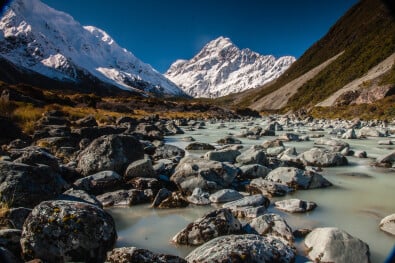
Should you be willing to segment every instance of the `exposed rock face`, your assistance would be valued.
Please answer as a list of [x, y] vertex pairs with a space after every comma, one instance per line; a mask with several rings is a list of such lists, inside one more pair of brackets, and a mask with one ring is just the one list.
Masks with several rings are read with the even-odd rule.
[[342, 155], [342, 154], [325, 149], [319, 148], [313, 148], [300, 154], [300, 160], [306, 165], [321, 167], [340, 166], [349, 164], [348, 163], [347, 158]]
[[270, 200], [264, 196], [259, 194], [258, 194], [250, 196], [246, 196], [238, 200], [230, 202], [223, 204], [224, 209], [225, 208], [229, 208], [236, 217], [241, 218], [256, 218], [256, 217], [261, 215], [266, 212], [266, 208], [270, 205]]
[[293, 191], [293, 189], [284, 184], [278, 183], [261, 178], [257, 178], [252, 180], [248, 186], [248, 190], [251, 192], [255, 193], [259, 193], [266, 196], [270, 196], [274, 197], [279, 196], [283, 196], [287, 194], [288, 193]]
[[325, 187], [333, 185], [328, 181], [321, 175], [317, 173], [311, 171], [307, 171], [292, 167], [280, 167], [271, 171], [266, 178], [267, 180], [287, 185], [289, 187], [295, 189], [307, 189], [318, 188]]
[[385, 135], [384, 133], [377, 129], [373, 127], [363, 127], [357, 132], [357, 136], [358, 138], [369, 137], [384, 137]]
[[299, 199], [286, 199], [288, 200], [284, 200], [275, 202], [275, 206], [279, 209], [287, 212], [296, 213], [301, 213], [313, 210], [317, 207], [317, 204], [313, 202], [301, 200]]
[[61, 176], [53, 171], [50, 167], [41, 165], [37, 166], [31, 166], [24, 164], [19, 164], [6, 161], [0, 161], [0, 201], [6, 204], [10, 207], [19, 207], [19, 206], [31, 208], [38, 204], [42, 201], [52, 199], [64, 191], [68, 186]]
[[148, 196], [145, 191], [136, 189], [132, 189], [128, 190], [120, 190], [112, 192], [107, 192], [101, 195], [97, 196], [97, 199], [102, 203], [104, 207], [117, 206], [130, 206], [144, 203], [148, 203], [153, 196], [152, 192], [151, 191], [151, 196]]
[[369, 255], [369, 245], [358, 239], [353, 237], [346, 232], [337, 228], [332, 228], [329, 227], [325, 228], [317, 228], [307, 235], [304, 242], [308, 249], [308, 257], [312, 260], [319, 262], [349, 262], [351, 263], [370, 262]]
[[234, 201], [239, 199], [243, 198], [243, 195], [239, 193], [239, 192], [232, 189], [223, 189], [211, 194], [209, 198], [211, 202], [216, 203], [222, 203]]
[[278, 239], [271, 237], [264, 237], [252, 234], [247, 234], [245, 235], [229, 235], [216, 238], [206, 243], [192, 251], [185, 259], [189, 262], [199, 262], [203, 263], [216, 262], [274, 262], [289, 263], [294, 262], [295, 257], [295, 253], [292, 248], [282, 242]]
[[263, 147], [256, 145], [255, 145], [243, 152], [236, 158], [236, 162], [240, 164], [246, 165], [251, 164], [256, 164], [265, 165], [267, 161], [265, 151], [264, 153]]
[[241, 223], [234, 217], [229, 209], [218, 209], [220, 210], [215, 210], [198, 219], [194, 222], [190, 224], [184, 229], [178, 233], [173, 237], [172, 241], [178, 244], [191, 245], [199, 245], [204, 243], [216, 237], [225, 235], [241, 233], [242, 227]]
[[157, 177], [157, 176], [153, 168], [152, 163], [150, 159], [142, 159], [133, 162], [129, 164], [125, 172], [124, 177], [127, 179], [138, 177], [152, 178]]
[[379, 225], [380, 229], [385, 232], [391, 235], [395, 236], [395, 214], [392, 214], [382, 219]]
[[185, 157], [181, 161], [176, 168], [174, 173], [170, 179], [183, 191], [188, 192], [192, 192], [196, 188], [200, 188], [206, 191], [212, 191], [222, 189], [228, 187], [233, 181], [237, 174], [238, 170], [234, 167], [228, 164], [189, 157]]
[[164, 254], [158, 254], [145, 249], [141, 249], [134, 247], [123, 247], [121, 248], [116, 248], [109, 252], [107, 256], [107, 262], [114, 263], [128, 263], [132, 262], [147, 263], [155, 262], [160, 263], [188, 263], [183, 259], [176, 256]]
[[117, 236], [114, 221], [112, 217], [101, 209], [95, 206], [80, 202], [58, 200], [56, 201], [45, 201], [35, 207], [24, 223], [21, 242], [23, 256], [25, 260], [30, 260], [35, 258], [39, 258], [45, 261], [52, 262], [78, 261], [91, 262], [102, 262], [106, 257], [106, 252], [111, 249], [115, 243]]
[[144, 158], [144, 151], [140, 142], [132, 136], [122, 135], [106, 135], [96, 139], [84, 150], [78, 155], [78, 168], [84, 176], [90, 175], [97, 172], [105, 170], [113, 170], [120, 174], [123, 174], [128, 165], [132, 162]]
[[152, 157], [156, 160], [163, 159], [180, 158], [184, 157], [185, 153], [186, 152], [182, 149], [178, 147], [171, 145], [165, 144], [162, 146], [160, 146], [156, 148], [155, 153]]
[[227, 162], [234, 163], [236, 159], [236, 157], [240, 155], [241, 154], [240, 151], [233, 149], [221, 149], [223, 150], [219, 150], [211, 151], [207, 152], [204, 156], [205, 159], [215, 161], [223, 162]]

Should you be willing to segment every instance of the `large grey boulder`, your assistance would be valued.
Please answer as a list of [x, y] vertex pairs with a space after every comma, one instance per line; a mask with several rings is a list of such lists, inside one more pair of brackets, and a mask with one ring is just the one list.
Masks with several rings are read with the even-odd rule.
[[66, 191], [60, 195], [55, 199], [60, 200], [64, 200], [81, 202], [85, 202], [89, 204], [94, 205], [100, 208], [103, 208], [102, 204], [94, 195], [90, 195], [90, 194], [83, 190], [75, 189], [71, 188]]
[[270, 171], [270, 169], [260, 164], [251, 164], [247, 165], [244, 165], [240, 167], [241, 173], [240, 178], [243, 179], [250, 179], [261, 178], [265, 178]]
[[333, 185], [321, 175], [312, 171], [307, 171], [292, 167], [280, 167], [271, 171], [265, 179], [271, 181], [278, 183], [284, 184], [291, 188], [296, 189], [307, 189], [327, 187]]
[[164, 144], [164, 145], [157, 147], [153, 156], [154, 160], [167, 159], [181, 158], [185, 156], [185, 151], [182, 149], [176, 146], [167, 144]]
[[317, 145], [323, 145], [328, 146], [333, 150], [339, 152], [343, 150], [344, 148], [349, 147], [349, 144], [341, 140], [335, 139], [323, 138], [319, 138], [315, 140], [314, 144]]
[[254, 194], [259, 193], [263, 195], [272, 197], [283, 196], [287, 194], [288, 193], [293, 191], [293, 189], [284, 184], [282, 184], [264, 179], [262, 178], [257, 178], [252, 180], [251, 181], [250, 183], [247, 187], [249, 191], [249, 192], [256, 193]]
[[172, 241], [178, 244], [189, 245], [199, 245], [204, 243], [216, 237], [225, 235], [234, 234], [239, 234], [242, 230], [242, 226], [238, 219], [234, 217], [229, 209], [219, 209], [208, 213], [194, 222], [190, 224], [185, 228], [175, 235], [172, 239]]
[[106, 262], [115, 263], [129, 263], [131, 262], [148, 263], [154, 262], [159, 263], [187, 263], [187, 261], [177, 256], [165, 254], [158, 254], [148, 250], [134, 247], [123, 247], [119, 248], [115, 248], [107, 254], [107, 258]]
[[369, 246], [362, 241], [352, 236], [346, 232], [337, 228], [327, 227], [325, 228], [317, 228], [307, 235], [304, 242], [308, 249], [308, 257], [312, 260], [318, 262], [338, 262], [357, 263], [370, 262], [369, 255]]
[[187, 197], [188, 202], [198, 205], [206, 205], [211, 203], [210, 199], [209, 198], [210, 194], [208, 192], [204, 192], [201, 188], [195, 188], [190, 196]]
[[128, 165], [128, 166], [125, 172], [124, 177], [126, 179], [136, 178], [137, 177], [154, 178], [158, 177], [153, 167], [151, 159], [145, 158], [144, 159], [138, 160], [135, 161]]
[[241, 218], [256, 218], [256, 217], [261, 215], [266, 212], [266, 210], [270, 204], [270, 200], [264, 196], [260, 194], [250, 196], [246, 196], [238, 200], [230, 202], [223, 204], [224, 209], [225, 208], [229, 208], [236, 217]]
[[243, 152], [236, 158], [236, 162], [243, 165], [256, 164], [264, 165], [268, 162], [267, 161], [266, 155], [263, 147], [258, 145], [255, 145]]
[[297, 199], [288, 199], [286, 200], [278, 201], [274, 203], [276, 208], [283, 211], [294, 213], [301, 213], [313, 210], [317, 207], [317, 204], [313, 202]]
[[52, 199], [59, 195], [68, 188], [67, 184], [58, 173], [54, 172], [53, 169], [48, 166], [43, 165], [33, 166], [5, 161], [0, 161], [0, 202], [7, 205], [9, 207], [19, 207], [19, 206], [31, 208], [38, 204], [42, 201]]
[[237, 191], [232, 189], [223, 189], [211, 194], [209, 198], [211, 202], [216, 203], [224, 203], [234, 201], [243, 198], [244, 196]]
[[365, 126], [367, 127], [363, 127], [357, 132], [357, 136], [358, 138], [371, 137], [384, 137], [385, 135], [385, 134], [377, 129], [372, 127], [369, 127]]
[[347, 158], [342, 155], [342, 154], [325, 149], [321, 148], [313, 148], [300, 154], [299, 157], [302, 162], [304, 165], [322, 167], [340, 166], [349, 164]]
[[74, 182], [74, 186], [78, 189], [84, 190], [90, 194], [99, 195], [97, 194], [102, 194], [106, 192], [113, 191], [118, 189], [122, 186], [123, 182], [122, 178], [117, 172], [113, 171], [102, 171], [92, 175], [84, 177], [79, 179]]
[[215, 147], [213, 145], [206, 143], [197, 142], [193, 142], [191, 143], [184, 148], [187, 150], [215, 150]]
[[22, 163], [35, 166], [33, 165], [41, 164], [49, 166], [55, 171], [59, 171], [59, 168], [58, 159], [46, 150], [42, 148], [35, 146], [30, 146], [25, 148], [17, 150], [17, 151], [21, 153], [20, 157], [13, 161], [16, 163]]
[[234, 180], [238, 172], [237, 168], [229, 164], [191, 157], [184, 157], [177, 166], [174, 173], [169, 180], [173, 181], [178, 186], [181, 191], [191, 193], [196, 188], [200, 188], [205, 191], [211, 192], [225, 188], [227, 188]]
[[98, 195], [97, 198], [103, 205], [104, 207], [119, 206], [129, 206], [146, 203], [150, 202], [151, 198], [153, 198], [153, 193], [149, 191], [145, 191], [136, 189], [131, 189], [129, 190], [119, 190], [112, 192], [107, 192], [101, 195]]
[[293, 232], [291, 228], [284, 219], [280, 215], [269, 213], [271, 214], [265, 214], [253, 219], [245, 228], [249, 233], [262, 235], [263, 236], [272, 236], [277, 238], [281, 240], [284, 244], [288, 244], [292, 245], [294, 241]]
[[236, 157], [240, 155], [241, 154], [240, 151], [233, 149], [229, 148], [225, 148], [227, 149], [224, 149], [212, 151], [207, 152], [204, 156], [205, 159], [214, 161], [225, 162], [234, 163], [236, 159]]
[[392, 215], [387, 216], [381, 220], [379, 226], [381, 230], [391, 235], [395, 236], [395, 214], [390, 214]]
[[395, 162], [395, 151], [394, 151], [387, 154], [382, 155], [376, 158], [375, 166], [386, 167], [392, 167]]
[[192, 251], [185, 259], [189, 262], [198, 262], [202, 263], [221, 262], [269, 262], [290, 263], [295, 261], [295, 252], [291, 247], [285, 244], [278, 239], [271, 237], [264, 237], [252, 234], [246, 234], [244, 235], [229, 235], [216, 238], [206, 243]]
[[85, 149], [79, 154], [77, 168], [80, 170], [81, 174], [85, 176], [105, 170], [113, 170], [120, 174], [124, 173], [128, 165], [134, 161], [143, 159], [144, 155], [144, 149], [140, 142], [132, 136], [124, 135], [105, 135], [96, 139]]
[[114, 220], [108, 213], [97, 207], [86, 203], [60, 200], [54, 201], [45, 201], [36, 206], [26, 220], [23, 227], [21, 242], [22, 251], [24, 259], [28, 261], [37, 258], [49, 262], [83, 261], [84, 262], [103, 262], [106, 257], [106, 252], [112, 248], [117, 238]]

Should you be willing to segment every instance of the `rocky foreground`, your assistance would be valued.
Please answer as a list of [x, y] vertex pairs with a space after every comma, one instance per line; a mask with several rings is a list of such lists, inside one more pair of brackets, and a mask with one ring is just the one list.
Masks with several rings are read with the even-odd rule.
[[[263, 141], [245, 150], [237, 137], [225, 137], [213, 145], [195, 141], [190, 135], [182, 140], [189, 142], [188, 150], [207, 150], [203, 157], [185, 156], [185, 150], [164, 143], [164, 136], [183, 134], [185, 130], [205, 129], [205, 122], [194, 120], [164, 120], [155, 116], [138, 120], [124, 117], [112, 120], [112, 125], [99, 125], [91, 115], [73, 122], [64, 112], [51, 111], [45, 113], [35, 126], [34, 136], [26, 136], [7, 118], [0, 118], [0, 141], [3, 145], [0, 155], [0, 199], [2, 206], [0, 217], [0, 262], [19, 262], [37, 260], [44, 262], [61, 262], [72, 261], [97, 262], [294, 262], [298, 252], [295, 247], [295, 238], [304, 238], [305, 256], [316, 262], [370, 262], [369, 248], [366, 243], [335, 227], [308, 229], [292, 229], [280, 215], [266, 211], [270, 205], [288, 213], [303, 213], [314, 210], [319, 205], [308, 200], [290, 199], [272, 202], [273, 197], [286, 195], [291, 192], [330, 187], [332, 183], [319, 173], [322, 167], [343, 166], [348, 165], [347, 155], [366, 159], [367, 152], [353, 151], [343, 139], [363, 139], [369, 137], [384, 137], [379, 143], [385, 145], [394, 143], [388, 136], [394, 132], [385, 122], [338, 121], [335, 127], [330, 121], [309, 119], [301, 120], [292, 116], [267, 118], [267, 125], [259, 126], [251, 122], [238, 137], [257, 139], [280, 134], [276, 139]], [[146, 203], [155, 208], [168, 208], [215, 204], [216, 208], [182, 229], [170, 240], [177, 245], [197, 246], [185, 259], [176, 256], [161, 254], [135, 247], [113, 248], [117, 238], [114, 219], [105, 211], [105, 207], [116, 206], [127, 207]], [[308, 126], [311, 132], [331, 127], [333, 138], [315, 138], [315, 147], [298, 154], [294, 148], [286, 148], [282, 142], [310, 140], [309, 136], [289, 131], [284, 131], [285, 127], [297, 127], [301, 125]], [[395, 235], [395, 213], [384, 218], [378, 227], [390, 235]], [[376, 158], [374, 165], [391, 169], [395, 166], [395, 152]], [[225, 124], [218, 122], [219, 129]]]

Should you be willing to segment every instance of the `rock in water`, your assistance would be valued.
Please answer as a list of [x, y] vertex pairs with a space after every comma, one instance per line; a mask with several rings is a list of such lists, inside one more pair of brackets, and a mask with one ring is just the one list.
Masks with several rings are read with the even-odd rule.
[[347, 165], [348, 161], [346, 157], [339, 153], [320, 148], [313, 148], [309, 150], [300, 154], [300, 158], [303, 164], [305, 165], [321, 167], [327, 167], [338, 166]]
[[357, 263], [370, 262], [369, 255], [369, 246], [362, 241], [352, 236], [346, 232], [337, 228], [325, 227], [327, 228], [317, 228], [307, 235], [305, 239], [305, 244], [308, 249], [308, 257], [315, 262], [338, 262]]
[[380, 229], [385, 232], [394, 236], [395, 236], [395, 214], [392, 214], [382, 219], [379, 226], [380, 226]]
[[284, 200], [275, 202], [275, 206], [280, 210], [293, 213], [301, 213], [313, 210], [317, 207], [317, 204], [313, 202], [301, 200], [299, 199], [286, 199], [288, 200]]
[[131, 162], [144, 158], [144, 149], [140, 142], [132, 136], [122, 135], [105, 135], [96, 139], [85, 149], [78, 155], [78, 168], [84, 176], [90, 175], [97, 172], [105, 170], [112, 170], [123, 175], [127, 167]]
[[154, 262], [159, 263], [188, 263], [183, 259], [176, 256], [164, 254], [157, 254], [145, 249], [142, 249], [134, 247], [123, 247], [121, 248], [116, 248], [109, 252], [107, 256], [107, 261], [111, 263], [129, 263], [131, 262], [148, 263]]
[[27, 260], [38, 258], [44, 261], [51, 262], [79, 261], [88, 262], [102, 262], [105, 260], [107, 251], [111, 249], [115, 243], [117, 237], [114, 220], [108, 213], [97, 207], [86, 203], [60, 200], [54, 201], [45, 201], [36, 206], [26, 220], [23, 227], [21, 242], [22, 251], [24, 259]]
[[230, 210], [226, 209], [219, 209], [213, 211], [198, 219], [194, 222], [190, 224], [184, 229], [178, 233], [173, 237], [172, 241], [178, 244], [191, 245], [200, 245], [216, 237], [226, 235], [232, 234], [236, 234], [240, 233], [242, 228], [241, 224], [238, 219], [233, 216]]
[[248, 234], [244, 235], [231, 235], [218, 237], [206, 243], [192, 251], [185, 259], [189, 262], [197, 262], [201, 263], [218, 262], [279, 262], [283, 263], [294, 262], [295, 257], [295, 253], [292, 248], [275, 238], [271, 237], [264, 237], [252, 234]]

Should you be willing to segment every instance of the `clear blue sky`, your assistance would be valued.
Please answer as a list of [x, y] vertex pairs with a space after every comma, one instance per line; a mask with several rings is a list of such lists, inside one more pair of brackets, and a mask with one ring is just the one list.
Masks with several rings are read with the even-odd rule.
[[272, 54], [276, 56], [291, 55], [299, 58], [305, 50], [325, 34], [329, 29], [357, 0], [275, 0], [271, 1], [261, 0], [111, 0], [41, 0], [45, 3], [54, 8], [70, 14], [83, 25], [93, 25], [102, 29], [112, 36], [119, 45], [126, 48], [143, 61], [150, 64], [160, 72], [165, 72], [172, 62], [178, 59], [191, 59], [207, 42], [220, 36], [229, 37], [239, 48], [248, 48], [262, 54]]

